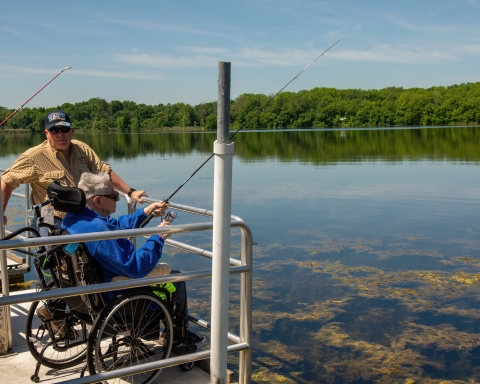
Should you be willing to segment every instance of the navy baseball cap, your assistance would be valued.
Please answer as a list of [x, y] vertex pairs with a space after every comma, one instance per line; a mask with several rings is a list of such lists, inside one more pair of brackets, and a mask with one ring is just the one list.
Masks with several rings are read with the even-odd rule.
[[64, 111], [60, 110], [56, 110], [51, 112], [50, 112], [46, 115], [45, 120], [45, 129], [49, 130], [51, 128], [57, 126], [62, 126], [71, 127], [71, 123], [70, 119], [66, 113]]

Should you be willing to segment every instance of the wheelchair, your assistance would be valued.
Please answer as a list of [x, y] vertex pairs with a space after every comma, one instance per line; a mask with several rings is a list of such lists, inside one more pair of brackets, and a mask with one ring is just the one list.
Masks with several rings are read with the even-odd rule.
[[[190, 340], [174, 341], [172, 314], [175, 308], [175, 293], [170, 293], [160, 286], [131, 289], [117, 294], [113, 300], [108, 300], [108, 294], [98, 293], [32, 303], [27, 319], [26, 338], [29, 350], [38, 363], [31, 378], [33, 382], [40, 382], [39, 372], [41, 365], [56, 369], [65, 369], [84, 363], [81, 376], [88, 370], [89, 375], [142, 364], [168, 358], [173, 348], [184, 343], [187, 354], [196, 351], [196, 345]], [[40, 247], [34, 252], [20, 251], [34, 256], [34, 267], [39, 279], [39, 290], [49, 290], [103, 283], [102, 267], [89, 253], [84, 243], [66, 244], [57, 245], [50, 248]], [[48, 200], [33, 207], [38, 227], [47, 227], [53, 237], [68, 233], [64, 230], [56, 229], [50, 224], [45, 223], [41, 215], [41, 207], [51, 204], [56, 210], [67, 212], [79, 212], [85, 207], [85, 195], [80, 189], [64, 187], [54, 182], [47, 190]], [[163, 370], [160, 369], [124, 377], [106, 382], [152, 383]], [[32, 227], [24, 227], [5, 237], [5, 241], [27, 231], [36, 236], [40, 236], [38, 230]], [[181, 370], [187, 371], [194, 367], [193, 362], [180, 365]]]

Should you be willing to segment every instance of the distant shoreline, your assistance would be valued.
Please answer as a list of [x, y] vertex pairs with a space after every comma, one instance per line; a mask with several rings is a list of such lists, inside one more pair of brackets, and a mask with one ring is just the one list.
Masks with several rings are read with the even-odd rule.
[[[269, 131], [274, 132], [294, 130], [330, 130], [334, 131], [345, 130], [371, 130], [394, 129], [421, 129], [444, 128], [478, 127], [480, 127], [480, 124], [472, 124], [456, 123], [458, 124], [440, 125], [429, 125], [389, 126], [346, 127], [296, 127], [274, 128], [244, 129], [243, 132], [254, 131]], [[203, 127], [166, 127], [150, 129], [132, 130], [122, 130], [114, 128], [113, 129], [103, 130], [77, 129], [76, 133], [80, 134], [97, 133], [109, 134], [110, 133], [140, 133], [169, 132], [193, 132], [215, 133], [217, 130], [208, 130]], [[35, 131], [31, 131], [27, 129], [17, 128], [19, 129], [0, 129], [0, 133], [25, 135], [36, 134], [43, 134], [43, 132]], [[235, 132], [232, 128], [230, 131]]]
[[[123, 130], [114, 128], [106, 130], [96, 130], [78, 129], [74, 132], [79, 133], [136, 133], [155, 132], [162, 131], [193, 132], [197, 131], [208, 132], [215, 132], [215, 130], [208, 131], [204, 127], [200, 127], [166, 127], [150, 129], [132, 130]], [[8, 133], [29, 134], [40, 134], [44, 132], [36, 131], [31, 131], [27, 129], [20, 128], [14, 129], [8, 128], [10, 129], [0, 129], [0, 132]]]

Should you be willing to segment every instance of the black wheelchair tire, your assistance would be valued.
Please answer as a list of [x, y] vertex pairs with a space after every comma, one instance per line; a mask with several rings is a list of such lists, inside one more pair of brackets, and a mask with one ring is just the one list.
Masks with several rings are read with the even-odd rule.
[[[135, 365], [145, 358], [138, 359], [139, 353], [135, 346], [141, 344], [144, 352], [148, 347], [150, 352], [157, 351], [154, 355], [161, 359], [165, 359], [169, 357], [173, 343], [172, 320], [169, 312], [162, 301], [150, 291], [140, 289], [120, 295], [106, 305], [97, 317], [91, 330], [87, 346], [87, 360], [88, 370], [91, 375], [102, 372], [114, 370], [116, 365], [124, 367], [130, 364]], [[162, 310], [155, 314], [147, 313], [142, 319], [149, 318], [146, 324], [162, 324], [166, 335], [164, 347], [151, 345], [147, 347], [146, 343], [153, 344], [151, 339], [143, 337], [152, 334], [150, 330], [142, 331], [139, 327], [135, 327], [135, 333], [120, 328], [132, 312], [129, 308], [141, 309], [146, 301], [150, 301], [149, 305], [155, 304]], [[154, 382], [163, 369], [147, 372], [145, 376], [137, 375], [140, 380], [135, 380], [136, 383], [148, 384]], [[146, 358], [147, 362], [150, 361], [151, 355], [141, 352]], [[129, 360], [127, 356], [136, 355], [136, 360]], [[118, 363], [122, 359], [122, 364]], [[109, 383], [104, 380], [104, 384]]]
[[194, 362], [188, 362], [190, 363], [186, 363], [179, 365], [179, 366], [181, 370], [186, 372], [191, 370], [193, 368], [194, 364]]
[[[86, 343], [83, 344], [83, 345], [71, 348], [70, 349], [76, 348], [74, 352], [66, 353], [70, 350], [68, 348], [64, 353], [56, 351], [53, 353], [47, 350], [42, 357], [41, 364], [47, 367], [55, 369], [62, 369], [72, 367], [84, 361], [87, 350]], [[33, 302], [28, 313], [26, 328], [26, 339], [29, 350], [33, 357], [38, 361], [40, 358], [41, 348], [36, 348], [35, 343], [39, 341], [36, 340], [33, 323], [37, 308], [39, 304], [44, 304], [41, 302]], [[47, 335], [47, 341], [51, 340], [48, 329], [45, 331]]]

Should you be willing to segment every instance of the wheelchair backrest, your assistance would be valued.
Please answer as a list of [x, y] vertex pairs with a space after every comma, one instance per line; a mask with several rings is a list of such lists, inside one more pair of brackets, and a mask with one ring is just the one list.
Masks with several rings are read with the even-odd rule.
[[54, 209], [58, 211], [75, 213], [83, 210], [86, 204], [86, 198], [85, 193], [81, 189], [74, 187], [65, 187], [60, 185], [58, 181], [53, 181], [49, 186], [47, 190], [47, 194]]
[[[83, 286], [102, 283], [103, 279], [102, 267], [90, 254], [87, 247], [84, 243], [73, 243], [56, 247], [53, 253], [54, 261], [59, 288], [66, 288], [78, 286]], [[94, 317], [104, 306], [107, 301], [103, 294], [89, 294], [66, 298], [63, 299], [74, 313], [88, 314]], [[55, 229], [51, 234], [55, 236], [69, 234], [65, 229]]]

